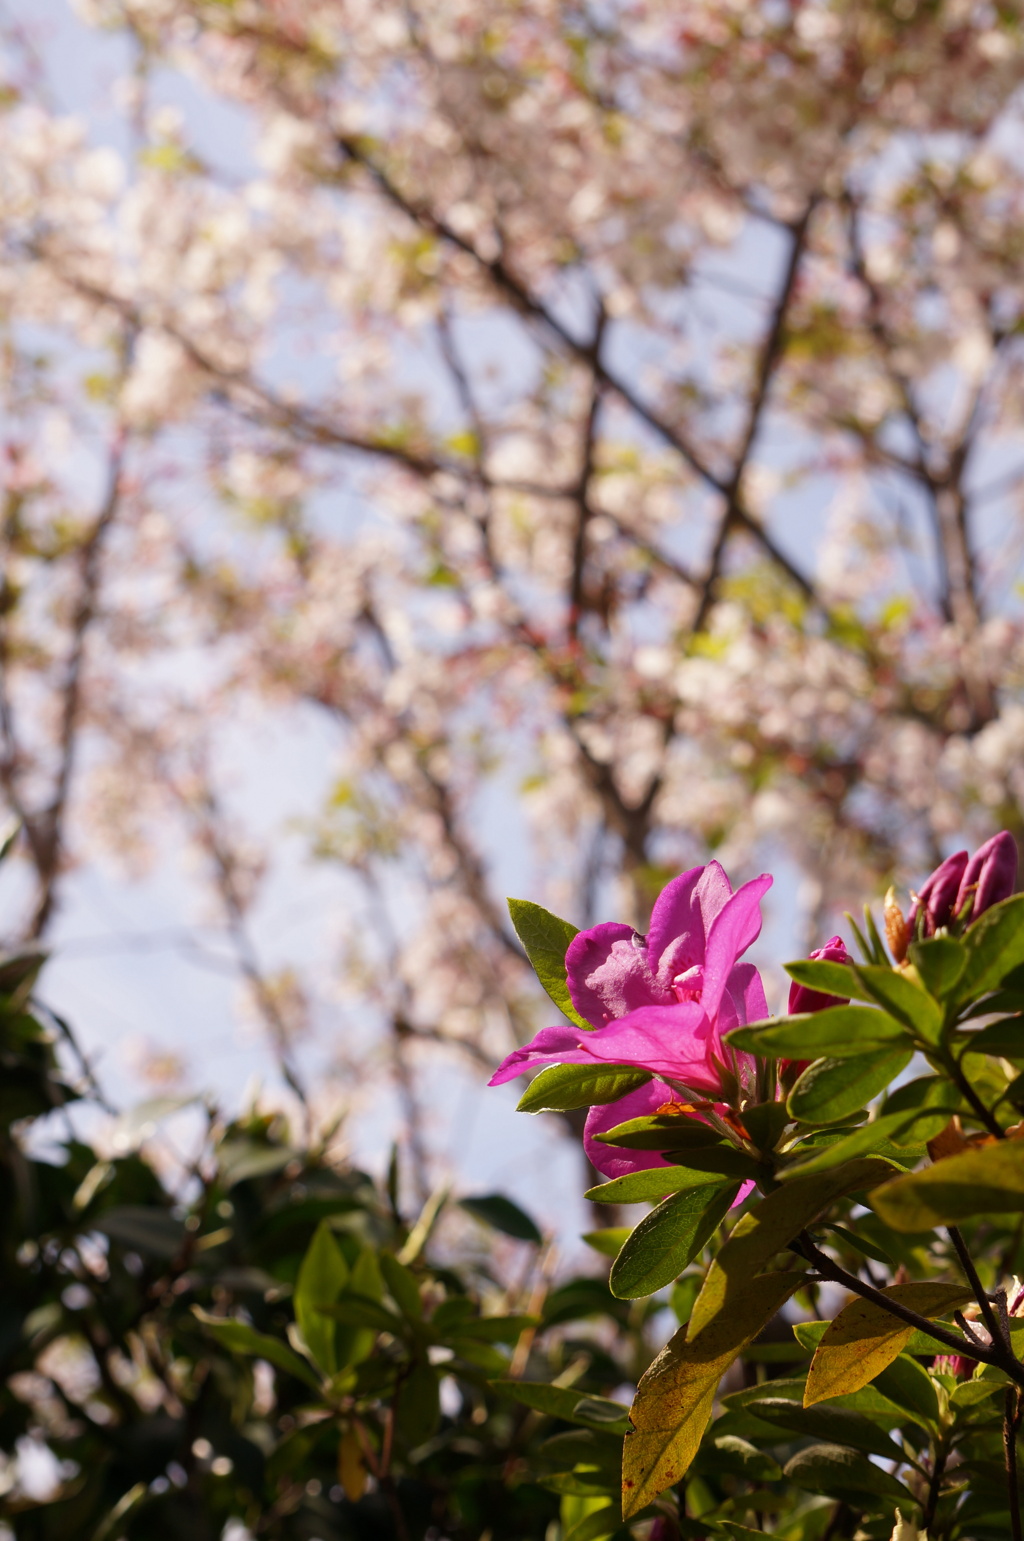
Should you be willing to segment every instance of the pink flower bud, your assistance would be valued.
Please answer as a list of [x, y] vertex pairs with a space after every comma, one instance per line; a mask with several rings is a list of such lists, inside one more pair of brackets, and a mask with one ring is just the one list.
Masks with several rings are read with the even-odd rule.
[[938, 928], [949, 925], [957, 907], [957, 899], [968, 864], [968, 851], [960, 851], [949, 857], [936, 868], [928, 878], [915, 898], [909, 916], [908, 925], [911, 937], [915, 936], [918, 914], [924, 914], [923, 935], [930, 938]]
[[[794, 982], [790, 990], [788, 1008], [790, 1014], [820, 1011], [836, 1005], [846, 1005], [849, 998], [826, 994]], [[823, 960], [849, 964], [853, 961], [841, 938], [835, 935], [824, 946], [810, 953], [810, 961]]]
[[979, 848], [966, 866], [959, 887], [955, 909], [957, 915], [962, 911], [972, 891], [974, 895], [970, 916], [972, 921], [994, 905], [1013, 894], [1016, 884], [1018, 859], [1016, 844], [1012, 836], [1005, 830], [992, 837]]
[[[788, 1009], [790, 1014], [821, 1011], [833, 1006], [848, 1004], [849, 998], [827, 994], [793, 982], [790, 991]], [[810, 953], [810, 961], [824, 960], [848, 965], [852, 960], [841, 938], [835, 935], [824, 946]], [[812, 1061], [781, 1060], [778, 1067], [780, 1079], [786, 1089]]]

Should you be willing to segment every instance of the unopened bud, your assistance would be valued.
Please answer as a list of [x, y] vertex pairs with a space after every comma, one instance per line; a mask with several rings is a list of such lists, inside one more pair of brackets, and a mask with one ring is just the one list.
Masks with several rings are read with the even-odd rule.
[[931, 937], [937, 929], [948, 926], [953, 917], [962, 880], [968, 864], [968, 851], [960, 851], [949, 857], [932, 872], [914, 899], [908, 921], [909, 929], [912, 935], [917, 934], [918, 918], [921, 917], [921, 931], [924, 937]]
[[[848, 1004], [849, 997], [831, 995], [794, 982], [790, 989], [788, 1008], [790, 1014], [814, 1012], [824, 1010], [834, 1006]], [[848, 965], [853, 962], [840, 936], [833, 936], [824, 946], [813, 951], [809, 956], [811, 961], [824, 960]], [[810, 1064], [809, 1060], [792, 1061], [783, 1059], [778, 1066], [781, 1089], [788, 1094], [800, 1073]]]
[[908, 927], [897, 901], [895, 889], [890, 886], [884, 899], [884, 927], [889, 948], [896, 963], [902, 963], [906, 958], [909, 939]]
[[958, 892], [955, 909], [957, 916], [962, 912], [969, 899], [973, 898], [970, 914], [971, 921], [976, 919], [989, 908], [1011, 895], [1015, 890], [1018, 860], [1016, 843], [1008, 831], [1002, 831], [983, 844], [969, 861], [963, 873]]

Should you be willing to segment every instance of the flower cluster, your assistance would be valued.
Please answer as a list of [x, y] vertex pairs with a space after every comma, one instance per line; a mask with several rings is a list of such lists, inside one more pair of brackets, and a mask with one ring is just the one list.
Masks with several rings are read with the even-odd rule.
[[[576, 934], [565, 954], [566, 983], [573, 1007], [587, 1027], [565, 1024], [543, 1028], [528, 1044], [506, 1056], [488, 1084], [501, 1085], [526, 1071], [552, 1065], [602, 1065], [648, 1072], [652, 1079], [614, 1101], [591, 1106], [584, 1131], [585, 1150], [595, 1168], [611, 1178], [668, 1163], [655, 1151], [613, 1149], [597, 1138], [628, 1120], [669, 1112], [743, 1135], [742, 1112], [747, 1105], [786, 1092], [811, 1061], [780, 1059], [775, 1066], [776, 1084], [765, 1086], [759, 1078], [757, 1059], [725, 1041], [730, 1030], [767, 1018], [766, 992], [756, 967], [740, 960], [761, 932], [761, 900], [773, 881], [766, 873], [734, 890], [718, 861], [682, 874], [667, 885], [655, 903], [646, 937], [624, 923], [602, 923]], [[1017, 866], [1016, 845], [1004, 830], [982, 845], [972, 858], [965, 850], [948, 858], [929, 877], [914, 898], [909, 927], [903, 924], [895, 962], [902, 965], [909, 935], [933, 936], [941, 927], [966, 926], [1014, 891]], [[789, 1015], [814, 1013], [847, 1003], [848, 998], [794, 982], [789, 993]], [[847, 965], [853, 962], [840, 936], [832, 936], [809, 960]]]

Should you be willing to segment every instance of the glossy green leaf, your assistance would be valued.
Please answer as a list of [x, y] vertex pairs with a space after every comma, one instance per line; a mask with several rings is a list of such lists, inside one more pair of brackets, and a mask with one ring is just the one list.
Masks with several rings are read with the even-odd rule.
[[1006, 1140], [949, 1157], [924, 1170], [898, 1177], [873, 1191], [870, 1202], [884, 1221], [895, 1230], [905, 1232], [924, 1231], [942, 1224], [955, 1224], [985, 1214], [1014, 1214], [1024, 1212], [1024, 1141]]
[[459, 1201], [459, 1206], [484, 1224], [516, 1239], [540, 1244], [543, 1239], [541, 1232], [531, 1217], [509, 1198], [499, 1193], [466, 1197]]
[[624, 1433], [628, 1428], [628, 1410], [624, 1405], [605, 1398], [582, 1395], [577, 1389], [560, 1387], [548, 1383], [503, 1379], [492, 1381], [495, 1390], [540, 1413], [586, 1427]]
[[966, 964], [957, 983], [955, 999], [961, 1002], [994, 990], [1012, 970], [1024, 963], [1024, 895], [1016, 895], [992, 907], [970, 926], [962, 941], [968, 955]]
[[730, 1144], [724, 1142], [704, 1149], [689, 1149], [681, 1151], [665, 1151], [665, 1159], [672, 1165], [678, 1164], [686, 1170], [742, 1179], [754, 1179], [765, 1176], [771, 1170]]
[[839, 1122], [865, 1107], [905, 1069], [912, 1056], [911, 1050], [899, 1048], [848, 1059], [827, 1058], [815, 1061], [800, 1075], [786, 1103], [793, 1118], [806, 1123], [828, 1124]]
[[810, 1491], [847, 1502], [856, 1507], [867, 1507], [876, 1511], [902, 1504], [906, 1512], [912, 1512], [915, 1500], [907, 1487], [896, 1478], [872, 1462], [868, 1457], [837, 1445], [821, 1443], [813, 1445], [799, 1451], [785, 1466], [785, 1475], [789, 1480]]
[[316, 1390], [320, 1390], [320, 1381], [310, 1365], [283, 1342], [269, 1335], [257, 1331], [246, 1323], [211, 1315], [198, 1306], [192, 1306], [192, 1312], [208, 1334], [229, 1350], [246, 1356], [265, 1360]]
[[893, 1018], [929, 1042], [937, 1041], [943, 1022], [943, 1012], [934, 999], [912, 978], [896, 969], [874, 965], [858, 965], [854, 970], [868, 995]]
[[916, 969], [926, 989], [941, 1002], [953, 995], [967, 962], [967, 950], [959, 940], [951, 937], [937, 937], [909, 945], [909, 959]]
[[821, 1147], [801, 1146], [794, 1151], [794, 1156], [800, 1158], [780, 1170], [778, 1175], [783, 1182], [789, 1182], [800, 1176], [827, 1171], [849, 1160], [871, 1154], [890, 1155], [889, 1147], [892, 1135], [905, 1129], [908, 1122], [908, 1115], [901, 1113], [887, 1117], [880, 1116], [860, 1126], [838, 1140]]
[[652, 1294], [675, 1279], [701, 1251], [726, 1214], [737, 1193], [737, 1185], [716, 1183], [704, 1188], [691, 1188], [667, 1198], [638, 1224], [623, 1245], [611, 1269], [609, 1287], [616, 1298], [633, 1299]]
[[529, 900], [508, 899], [508, 908], [513, 925], [542, 986], [563, 1015], [580, 1028], [589, 1031], [592, 1027], [575, 1009], [568, 991], [565, 957], [569, 945], [578, 932], [577, 928]]
[[886, 1100], [878, 1116], [826, 1147], [803, 1156], [801, 1149], [794, 1153], [799, 1159], [780, 1173], [783, 1181], [804, 1173], [826, 1170], [839, 1162], [870, 1153], [903, 1160], [902, 1164], [917, 1165], [916, 1149], [939, 1133], [959, 1106], [959, 1093], [944, 1077], [927, 1075], [896, 1089]]
[[869, 1006], [848, 1005], [827, 1008], [821, 1011], [793, 1015], [765, 1025], [755, 1024], [736, 1029], [726, 1034], [727, 1041], [735, 1048], [765, 1056], [809, 1059], [824, 1056], [847, 1059], [906, 1041], [908, 1033], [902, 1025], [884, 1012]]
[[613, 1102], [642, 1086], [653, 1078], [649, 1073], [629, 1068], [602, 1064], [586, 1065], [551, 1065], [538, 1074], [523, 1094], [517, 1106], [517, 1111], [534, 1113], [566, 1111]]
[[908, 1412], [926, 1427], [937, 1425], [939, 1418], [939, 1406], [935, 1383], [919, 1362], [902, 1352], [874, 1378], [872, 1384], [887, 1399]]
[[905, 1028], [874, 1006], [830, 1006], [824, 1011], [807, 1011], [764, 1025], [755, 1023], [747, 1028], [736, 1028], [724, 1035], [728, 1043], [751, 1054], [760, 1054], [778, 1059], [816, 1059], [829, 1053], [834, 1059], [848, 1059], [907, 1040]]
[[[873, 1301], [857, 1298], [846, 1305], [820, 1336], [808, 1375], [804, 1399], [805, 1406], [858, 1390], [872, 1381], [907, 1345], [915, 1329]], [[886, 1286], [882, 1294], [926, 1317], [938, 1317], [966, 1304], [973, 1296], [960, 1285], [925, 1282]]]
[[799, 1178], [770, 1194], [741, 1218], [713, 1261], [691, 1317], [687, 1336], [693, 1341], [718, 1316], [729, 1312], [734, 1294], [809, 1224], [822, 1214], [832, 1202], [853, 1192], [872, 1188], [893, 1169], [888, 1162], [866, 1158], [829, 1173]]
[[825, 959], [801, 959], [784, 965], [786, 971], [795, 982], [826, 995], [865, 999], [870, 998], [861, 993], [861, 986], [853, 969], [848, 965]]
[[[651, 1168], [616, 1178], [587, 1190], [585, 1198], [595, 1203], [624, 1204], [643, 1202], [659, 1202], [674, 1192], [680, 1192], [693, 1188], [704, 1188], [714, 1181], [717, 1172], [673, 1165]], [[749, 1158], [743, 1158], [743, 1152], [735, 1151], [735, 1155], [746, 1160], [752, 1172], [747, 1171], [725, 1174], [738, 1176], [751, 1175], [758, 1170], [757, 1164]]]
[[749, 1279], [735, 1294], [730, 1312], [722, 1314], [690, 1342], [681, 1327], [642, 1376], [630, 1414], [633, 1429], [626, 1437], [623, 1453], [623, 1518], [628, 1521], [654, 1498], [685, 1475], [706, 1429], [720, 1376], [802, 1282], [802, 1273], [777, 1273]]
[[318, 1308], [333, 1304], [348, 1282], [349, 1269], [327, 1222], [322, 1220], [301, 1263], [293, 1299], [296, 1321], [303, 1340], [316, 1364], [330, 1377], [338, 1370], [335, 1322]]
[[[784, 1431], [806, 1437], [817, 1437], [832, 1443], [895, 1460], [902, 1460], [903, 1453], [890, 1437], [865, 1415], [837, 1407], [810, 1407], [791, 1400], [766, 1395], [745, 1403], [747, 1411]], [[764, 1389], [770, 1394], [769, 1383]]]
[[715, 1475], [721, 1471], [731, 1472], [751, 1482], [777, 1482], [782, 1476], [781, 1468], [772, 1456], [739, 1436], [726, 1434], [709, 1439], [702, 1448], [702, 1457], [706, 1451], [708, 1457], [707, 1466]]
[[720, 1134], [709, 1125], [683, 1114], [656, 1114], [629, 1120], [595, 1136], [598, 1142], [622, 1148], [659, 1151], [701, 1149], [724, 1143]]

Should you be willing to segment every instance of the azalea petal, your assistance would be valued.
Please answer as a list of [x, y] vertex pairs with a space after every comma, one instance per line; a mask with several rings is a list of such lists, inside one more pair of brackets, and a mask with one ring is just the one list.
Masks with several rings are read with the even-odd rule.
[[547, 1063], [586, 1063], [592, 1056], [580, 1047], [581, 1030], [568, 1024], [542, 1029], [530, 1043], [508, 1055], [491, 1078], [487, 1085], [499, 1085], [517, 1077], [526, 1070]]
[[667, 1103], [681, 1100], [672, 1088], [659, 1081], [653, 1081], [613, 1103], [592, 1107], [588, 1113], [583, 1136], [584, 1148], [591, 1163], [597, 1171], [610, 1179], [641, 1170], [670, 1166], [658, 1152], [620, 1149], [597, 1142], [594, 1137], [628, 1120], [653, 1114]]
[[668, 985], [677, 974], [703, 961], [705, 930], [697, 890], [706, 868], [696, 867], [674, 879], [664, 888], [654, 904], [647, 936], [647, 948], [650, 965], [661, 983]]
[[573, 939], [566, 953], [567, 985], [575, 1009], [597, 1028], [663, 995], [667, 1001], [672, 996], [656, 990], [643, 939], [630, 927], [621, 923], [607, 922], [580, 932]]
[[744, 962], [735, 965], [729, 975], [726, 986], [726, 992], [734, 1007], [737, 1019], [736, 1025], [765, 1020], [769, 1013], [763, 984], [757, 969], [753, 964]]
[[774, 880], [765, 873], [742, 886], [726, 903], [712, 923], [708, 938], [704, 964], [704, 978], [701, 1005], [711, 1019], [716, 1015], [731, 972], [737, 960], [759, 935], [762, 923], [759, 902]]
[[631, 1065], [674, 1078], [701, 1091], [716, 1091], [719, 1084], [707, 1057], [711, 1027], [700, 1005], [694, 1001], [667, 1005], [644, 1006], [587, 1037], [587, 1048], [594, 1057], [609, 1063]]

